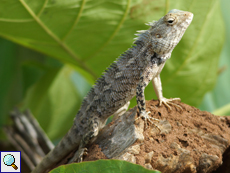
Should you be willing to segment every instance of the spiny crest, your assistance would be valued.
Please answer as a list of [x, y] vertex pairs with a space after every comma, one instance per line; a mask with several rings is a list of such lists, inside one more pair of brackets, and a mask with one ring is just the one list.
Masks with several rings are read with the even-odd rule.
[[157, 21], [151, 21], [153, 22], [144, 23], [147, 25], [152, 27], [153, 25], [154, 27]]
[[[98, 84], [102, 83], [103, 81], [104, 83], [104, 75], [102, 75], [102, 76], [98, 78], [93, 86], [93, 88]], [[104, 72], [103, 71], [103, 73], [104, 73]]]
[[139, 31], [136, 31], [140, 33], [136, 34], [134, 34], [138, 37], [134, 38], [134, 42], [133, 43], [135, 44], [139, 42], [137, 41], [141, 41], [145, 42], [149, 40], [150, 38], [149, 39], [150, 33], [149, 35], [149, 30], [143, 30]]
[[141, 35], [147, 31], [148, 30], [139, 30], [135, 32], [139, 32], [138, 33], [133, 35], [137, 36], [138, 37], [134, 38], [134, 40], [138, 40]]
[[[117, 62], [123, 60], [127, 61], [126, 58], [132, 56], [131, 53], [132, 55], [132, 50], [129, 49], [126, 51], [117, 58], [114, 62], [109, 65], [109, 68], [108, 66], [104, 72], [103, 72], [101, 77], [97, 79], [95, 84], [94, 84], [93, 88], [95, 88], [95, 86], [102, 84], [100, 83], [105, 83], [105, 76], [109, 73], [114, 73], [119, 70], [118, 67], [117, 63], [119, 63]], [[132, 48], [135, 47], [134, 45]]]
[[[147, 30], [141, 30], [135, 31], [138, 33], [133, 35], [136, 35], [138, 37], [134, 38], [134, 45], [136, 42], [136, 40], [143, 40], [143, 41], [147, 40], [147, 39], [149, 35], [149, 29]], [[152, 27], [150, 28], [154, 27], [157, 21], [153, 21], [152, 22], [144, 23], [147, 25]]]
[[98, 87], [100, 87], [98, 86], [105, 83], [105, 75], [110, 72], [112, 71], [112, 72], [116, 70], [117, 68], [117, 61], [115, 61], [107, 68], [106, 69], [102, 74], [102, 76], [96, 80], [96, 82], [93, 87], [93, 88]]

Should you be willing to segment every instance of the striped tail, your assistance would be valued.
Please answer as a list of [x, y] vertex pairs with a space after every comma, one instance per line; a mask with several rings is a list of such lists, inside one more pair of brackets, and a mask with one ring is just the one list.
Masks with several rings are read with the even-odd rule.
[[72, 127], [68, 132], [58, 144], [55, 148], [48, 153], [45, 157], [36, 167], [32, 172], [33, 173], [44, 173], [50, 171], [50, 169], [54, 168], [57, 163], [61, 161], [64, 157], [68, 155], [71, 151], [76, 150], [79, 145], [80, 141], [80, 137], [79, 133], [76, 128]]

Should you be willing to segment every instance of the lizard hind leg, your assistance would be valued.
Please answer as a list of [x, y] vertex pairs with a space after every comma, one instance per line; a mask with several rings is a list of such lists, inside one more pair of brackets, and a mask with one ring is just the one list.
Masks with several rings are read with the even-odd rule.
[[68, 163], [77, 162], [82, 162], [83, 160], [83, 155], [86, 155], [87, 154], [87, 150], [86, 146], [93, 141], [94, 138], [98, 135], [99, 129], [98, 125], [98, 121], [97, 119], [93, 119], [88, 129], [88, 132], [84, 134], [80, 142], [78, 149], [75, 153], [73, 157], [70, 159]]

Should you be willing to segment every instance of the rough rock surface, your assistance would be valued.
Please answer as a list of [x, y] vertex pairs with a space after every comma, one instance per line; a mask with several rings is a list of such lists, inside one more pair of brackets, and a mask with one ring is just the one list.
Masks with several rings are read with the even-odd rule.
[[110, 123], [101, 131], [98, 139], [89, 149], [88, 154], [84, 159], [84, 161], [103, 159], [115, 159], [126, 160], [133, 163], [141, 165], [149, 169], [156, 169], [164, 173], [169, 173], [173, 172], [180, 173], [184, 172], [189, 173], [189, 172], [193, 173], [198, 172], [203, 173], [216, 171], [215, 173], [219, 172], [224, 173], [230, 172], [230, 119], [227, 117], [221, 117], [215, 116], [210, 113], [190, 106], [183, 103], [177, 103], [184, 109], [182, 111], [173, 106], [171, 111], [164, 106], [158, 108], [158, 101], [152, 101], [147, 101], [147, 111], [151, 111], [151, 116], [160, 120], [155, 122], [155, 126], [148, 123], [148, 127], [146, 127], [144, 122], [141, 118], [134, 123], [135, 118], [137, 118], [136, 112], [136, 108], [131, 109], [122, 116]]

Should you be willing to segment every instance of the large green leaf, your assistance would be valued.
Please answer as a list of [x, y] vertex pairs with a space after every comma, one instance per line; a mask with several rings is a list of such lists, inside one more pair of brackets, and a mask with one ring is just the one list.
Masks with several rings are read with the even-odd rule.
[[226, 40], [224, 48], [222, 52], [219, 65], [220, 69], [219, 71], [219, 75], [216, 86], [215, 87], [212, 91], [206, 94], [201, 106], [200, 107], [201, 109], [206, 110], [212, 112], [216, 115], [230, 115], [230, 94], [229, 90], [230, 80], [230, 51], [229, 46], [230, 48], [230, 19], [229, 21], [230, 12], [228, 7], [230, 6], [230, 1], [228, 0], [222, 0], [221, 6], [222, 8], [223, 16], [225, 20], [226, 32]]
[[[223, 42], [223, 24], [219, 6], [219, 0], [202, 0], [198, 1], [170, 0], [163, 1], [141, 0], [119, 0], [115, 1], [109, 0], [106, 1], [102, 0], [93, 1], [83, 0], [36, 0], [32, 1], [28, 0], [0, 0], [0, 35], [13, 41], [23, 45], [50, 55], [62, 61], [76, 65], [83, 70], [88, 72], [94, 77], [98, 77], [105, 68], [120, 54], [128, 48], [131, 44], [136, 30], [144, 29], [148, 28], [143, 23], [158, 19], [171, 9], [175, 8], [190, 11], [194, 13], [194, 19], [190, 27], [177, 47], [162, 73], [162, 80], [165, 96], [170, 97], [181, 97], [184, 102], [194, 105], [198, 105], [205, 93], [212, 88], [216, 80], [216, 75], [218, 59]], [[154, 97], [152, 87], [148, 87], [146, 91], [147, 95], [146, 99], [150, 99]]]
[[97, 160], [99, 161], [87, 162], [77, 163], [65, 165], [59, 167], [51, 171], [50, 173], [89, 173], [113, 173], [160, 173], [159, 171], [155, 171], [146, 169], [143, 167], [142, 166], [133, 164], [126, 161], [114, 160]]
[[[170, 59], [163, 73], [163, 78], [162, 82], [164, 91], [166, 96], [171, 97], [181, 96], [182, 101], [192, 105], [199, 105], [204, 95], [207, 90], [211, 90], [214, 86], [216, 80], [219, 56], [223, 45], [224, 39], [224, 28], [219, 5], [219, 1], [215, 0], [208, 1], [204, 1], [183, 1], [183, 5], [190, 11], [194, 13], [194, 19], [183, 38], [173, 53], [172, 59]], [[175, 8], [177, 3], [176, 2], [174, 6]]]
[[[17, 103], [19, 96], [19, 100], [21, 99], [20, 94], [21, 96], [20, 92], [16, 95], [15, 95], [14, 99], [10, 99], [13, 97], [10, 97], [13, 88], [11, 83], [15, 78], [17, 70], [16, 64], [14, 60], [15, 55], [15, 51], [18, 47], [16, 45], [10, 42], [3, 39], [0, 39], [0, 50], [1, 54], [0, 63], [0, 128], [6, 121], [6, 116], [12, 105]], [[18, 85], [14, 85], [19, 89], [16, 91], [19, 91], [21, 87], [21, 86], [18, 82]], [[20, 78], [19, 76], [16, 77]]]
[[[25, 95], [27, 89], [42, 75], [46, 68], [50, 68], [52, 63], [53, 59], [46, 59], [44, 55], [38, 53], [25, 48], [3, 39], [0, 39], [0, 128], [7, 123], [9, 113], [15, 105], [19, 106], [19, 102], [22, 100]], [[56, 63], [61, 64], [56, 61]]]

